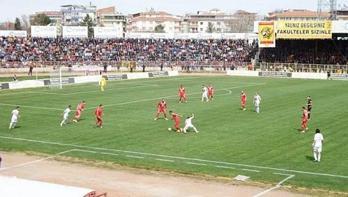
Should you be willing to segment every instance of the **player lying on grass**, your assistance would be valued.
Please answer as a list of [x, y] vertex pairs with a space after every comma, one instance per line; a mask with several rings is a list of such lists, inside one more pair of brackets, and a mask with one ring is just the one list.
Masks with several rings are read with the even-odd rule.
[[187, 133], [187, 130], [192, 128], [197, 134], [199, 132], [196, 128], [192, 123], [192, 121], [194, 118], [195, 117], [193, 113], [192, 115], [186, 118], [185, 122], [185, 126], [183, 130], [184, 133]]
[[241, 108], [244, 112], [246, 110], [246, 106], [247, 96], [245, 92], [243, 91], [241, 91], [241, 97], [240, 95], [241, 99]]
[[63, 115], [63, 119], [60, 124], [60, 126], [62, 126], [68, 122], [69, 114], [71, 111], [71, 105], [69, 105], [64, 111], [62, 115]]
[[18, 106], [13, 110], [12, 110], [11, 114], [12, 114], [10, 123], [9, 128], [10, 129], [16, 128], [15, 127], [16, 125], [20, 116], [20, 112], [19, 111], [20, 107]]
[[103, 111], [103, 105], [101, 104], [96, 108], [95, 113], [96, 119], [96, 123], [97, 127], [102, 128], [103, 120], [102, 121]]
[[186, 91], [184, 87], [182, 86], [184, 85], [180, 85], [178, 92], [179, 99], [179, 103], [186, 102], [187, 102]]
[[304, 106], [302, 108], [302, 116], [301, 125], [301, 129], [302, 133], [305, 133], [306, 130], [308, 130], [308, 112]]
[[81, 115], [85, 108], [86, 103], [87, 102], [84, 101], [80, 102], [77, 106], [75, 116], [76, 117], [72, 120], [75, 122], [78, 122], [80, 119]]
[[157, 105], [157, 113], [155, 118], [153, 119], [156, 120], [158, 119], [160, 114], [162, 113], [164, 116], [165, 120], [168, 120], [166, 113], [167, 107], [167, 105], [164, 99], [162, 99]]
[[180, 115], [172, 111], [169, 111], [170, 115], [171, 113], [172, 119], [174, 122], [174, 128], [176, 132], [181, 132], [182, 128], [181, 130], [180, 125], [181, 118], [180, 120], [181, 116]]

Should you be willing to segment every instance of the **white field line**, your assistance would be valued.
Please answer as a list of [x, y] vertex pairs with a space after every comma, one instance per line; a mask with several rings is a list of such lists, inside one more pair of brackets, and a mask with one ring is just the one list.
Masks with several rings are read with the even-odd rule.
[[[121, 103], [107, 104], [103, 106], [105, 107], [118, 106], [123, 105], [135, 103], [150, 101], [158, 100], [164, 98], [172, 98], [172, 97], [176, 98], [178, 96], [176, 95], [172, 95], [168, 96], [164, 96], [155, 98], [142, 99], [126, 102]], [[215, 95], [218, 96], [222, 96], [230, 94], [232, 94], [231, 88], [232, 89], [236, 89], [244, 87], [246, 87], [259, 86], [257, 85], [249, 85], [245, 86], [236, 86], [229, 88], [225, 88], [217, 90], [218, 91], [228, 91], [228, 93], [227, 94], [219, 95]], [[202, 93], [200, 92], [194, 92], [196, 93], [186, 94], [189, 95], [198, 95]], [[93, 108], [87, 108], [86, 110], [95, 109]], [[259, 85], [261, 85], [266, 84], [264, 83], [260, 84]]]
[[348, 179], [348, 176], [344, 175], [331, 174], [325, 173], [320, 173], [304, 171], [288, 169], [277, 168], [273, 167], [261, 166], [245, 164], [228, 162], [211, 160], [184, 157], [167, 155], [157, 154], [142, 152], [122, 150], [97, 147], [81, 145], [63, 143], [46, 141], [29, 139], [4, 136], [0, 136], [1, 139], [5, 139], [17, 141], [23, 141], [37, 143], [62, 146], [67, 146], [76, 148], [81, 149], [88, 149], [113, 152], [118, 152], [128, 154], [134, 154], [146, 156], [150, 156], [163, 158], [170, 159], [184, 160], [194, 162], [192, 161], [199, 162], [210, 163], [218, 165], [236, 166], [252, 168], [258, 169], [271, 170], [279, 172], [287, 172], [292, 173], [312, 175], [319, 176], [333, 177], [338, 178]]
[[277, 185], [273, 187], [259, 193], [253, 196], [254, 197], [259, 197], [266, 194], [267, 193], [273, 190], [277, 189], [281, 187], [283, 183], [290, 179], [294, 177], [296, 175], [289, 175], [288, 177], [277, 183]]
[[[105, 106], [103, 107], [119, 106], [135, 103], [150, 101], [158, 100], [164, 98], [178, 97], [176, 96], [178, 95], [170, 95], [172, 96], [168, 96], [153, 98], [136, 100], [127, 102], [118, 103], [110, 104], [103, 105]], [[261, 83], [257, 85], [238, 86], [233, 87], [229, 88], [225, 88], [217, 90], [218, 91], [227, 91], [228, 93], [217, 95], [215, 96], [223, 96], [227, 95], [232, 94], [231, 88], [232, 89], [234, 89], [244, 87], [249, 87], [254, 86], [263, 85], [266, 83]], [[22, 107], [30, 108], [34, 109], [53, 110], [59, 111], [63, 111], [64, 109], [53, 108], [47, 107], [32, 106], [24, 105], [19, 105]], [[17, 104], [0, 103], [0, 105], [7, 106], [17, 106]], [[193, 93], [187, 95], [192, 95], [201, 94], [201, 92], [196, 92], [198, 93]], [[86, 108], [86, 110], [91, 110], [95, 108], [93, 108]]]
[[289, 174], [279, 173], [273, 173], [273, 174], [287, 176], [291, 176], [293, 174]]
[[54, 108], [48, 107], [44, 107], [32, 106], [24, 105], [16, 104], [0, 103], [0, 105], [5, 106], [18, 106], [28, 108], [35, 109], [50, 110], [63, 111], [63, 109]]
[[235, 169], [237, 168], [227, 166], [215, 165], [216, 168], [231, 169]]
[[[96, 92], [101, 92], [98, 86], [98, 90], [84, 91], [75, 92], [71, 93], [65, 93], [51, 92], [37, 91], [33, 91], [27, 93], [40, 94], [45, 94], [60, 95], [65, 96], [81, 94]], [[139, 88], [150, 87], [156, 87], [160, 85], [152, 84], [154, 85], [140, 85], [127, 87], [115, 88], [106, 88], [105, 92], [107, 92], [113, 90], [133, 89]]]
[[144, 157], [140, 156], [131, 155], [127, 155], [125, 156], [131, 158], [144, 159]]
[[156, 158], [155, 160], [159, 161], [170, 162], [176, 162], [174, 160], [162, 159]]
[[13, 92], [1, 93], [0, 96], [8, 96], [21, 94], [25, 96], [25, 94], [30, 93], [32, 92], [30, 91], [22, 91], [20, 92]]
[[[120, 106], [135, 103], [150, 101], [157, 100], [162, 98], [166, 98], [175, 97], [173, 96], [165, 96], [167, 97], [162, 97], [146, 99], [142, 99], [133, 101], [126, 102], [113, 104], [105, 105], [103, 105], [107, 107], [114, 106]], [[62, 111], [65, 109], [62, 109], [46, 107], [31, 106], [25, 105], [18, 105], [21, 107], [36, 109], [51, 110]], [[5, 106], [19, 106], [16, 104], [0, 103], [0, 105]], [[232, 94], [232, 90], [222, 89], [228, 91], [228, 93], [222, 94], [216, 96], [222, 96]], [[87, 108], [84, 110], [90, 110], [95, 108]], [[72, 111], [74, 111], [73, 109]]]
[[[147, 79], [143, 81], [129, 81], [135, 79], [129, 79], [117, 81], [108, 82], [111, 84], [120, 84], [125, 85], [134, 84], [153, 83], [151, 82], [166, 81], [174, 80], [187, 81], [193, 81], [189, 79], [191, 79], [200, 78], [198, 77], [186, 77], [182, 78], [178, 77], [174, 77], [172, 78], [157, 78]], [[38, 92], [32, 91], [28, 89], [23, 90], [25, 91], [15, 92], [10, 92], [15, 90], [0, 90], [1, 93], [0, 96], [5, 96], [21, 94], [32, 93], [41, 93], [45, 94], [62, 95], [61, 93], [45, 92]], [[93, 82], [85, 84], [69, 84], [71, 85], [83, 87], [84, 86], [90, 86], [91, 84], [91, 83], [98, 83], [96, 82]], [[153, 84], [154, 86], [158, 86], [157, 84]], [[255, 84], [253, 83], [247, 83], [250, 84]], [[241, 84], [243, 83], [239, 83], [237, 84]]]
[[247, 169], [242, 169], [240, 170], [246, 171], [255, 172], [259, 173], [260, 171], [259, 170]]
[[193, 165], [206, 166], [207, 164], [202, 163], [188, 162], [184, 162], [187, 164]]
[[20, 164], [12, 166], [1, 168], [0, 167], [0, 172], [10, 170], [16, 168], [24, 167], [29, 165], [41, 162], [47, 160], [52, 159], [60, 155], [75, 151], [75, 149], [71, 149], [66, 151], [60, 152], [52, 156], [47, 157], [40, 159], [28, 162], [27, 162]]

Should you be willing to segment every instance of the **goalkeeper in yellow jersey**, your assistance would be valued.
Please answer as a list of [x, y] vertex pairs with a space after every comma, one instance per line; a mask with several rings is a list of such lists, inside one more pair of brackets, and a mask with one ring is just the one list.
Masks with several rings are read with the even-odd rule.
[[100, 82], [99, 80], [99, 85], [101, 89], [101, 91], [104, 91], [104, 89], [107, 83], [106, 81], [106, 77], [104, 76], [102, 76]]

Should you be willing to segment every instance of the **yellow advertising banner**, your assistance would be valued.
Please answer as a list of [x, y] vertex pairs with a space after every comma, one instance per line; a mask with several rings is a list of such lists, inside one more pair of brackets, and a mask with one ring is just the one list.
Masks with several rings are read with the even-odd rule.
[[332, 25], [331, 21], [323, 20], [321, 21], [277, 21], [276, 28], [276, 38], [279, 39], [332, 39]]
[[266, 22], [261, 21], [258, 25], [258, 43], [260, 48], [266, 48], [275, 47], [276, 43], [275, 30], [275, 26], [273, 20], [272, 22], [264, 21]]

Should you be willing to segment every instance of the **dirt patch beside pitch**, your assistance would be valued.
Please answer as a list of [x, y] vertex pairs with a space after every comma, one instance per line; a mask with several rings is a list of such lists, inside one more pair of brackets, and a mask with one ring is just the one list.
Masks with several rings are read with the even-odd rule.
[[[6, 170], [0, 171], [0, 175], [5, 176], [15, 176], [20, 178], [39, 181], [94, 189], [100, 192], [107, 192], [109, 197], [122, 196], [130, 196], [134, 197], [147, 196], [213, 196], [253, 196], [268, 189], [267, 187], [250, 186], [229, 180], [207, 180], [197, 177], [193, 177], [171, 174], [163, 172], [134, 169], [115, 165], [112, 169], [93, 166], [85, 162], [68, 162], [49, 159], [35, 163], [33, 163], [16, 168], [11, 168]], [[21, 153], [3, 152], [1, 155], [3, 160], [1, 168], [10, 167], [45, 158], [41, 156], [29, 155]], [[263, 196], [305, 196], [298, 194], [283, 190], [273, 190]]]

